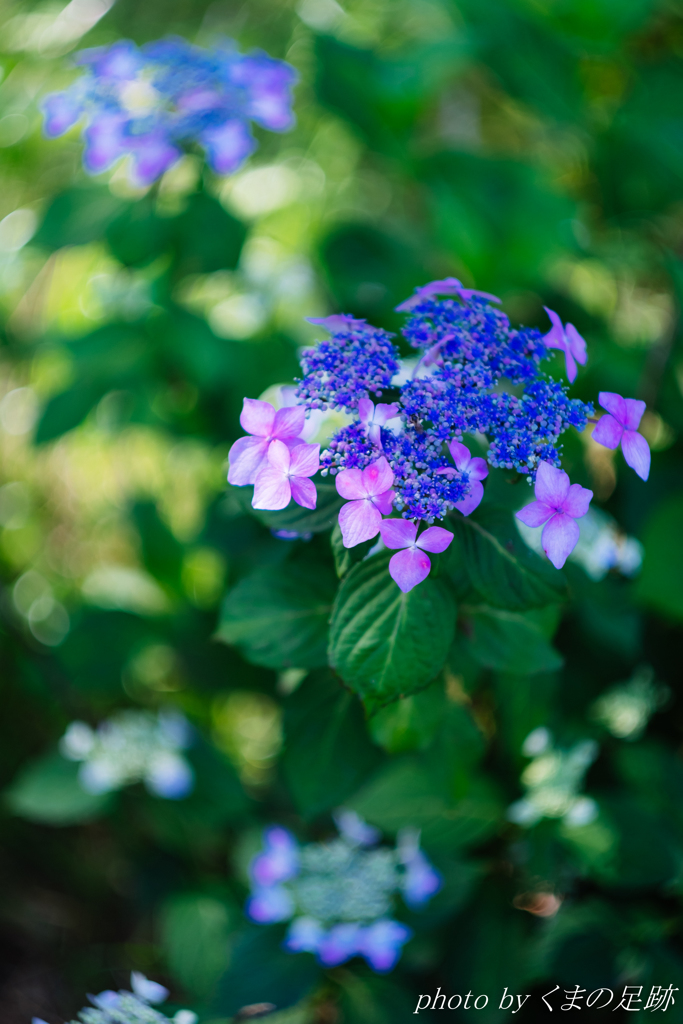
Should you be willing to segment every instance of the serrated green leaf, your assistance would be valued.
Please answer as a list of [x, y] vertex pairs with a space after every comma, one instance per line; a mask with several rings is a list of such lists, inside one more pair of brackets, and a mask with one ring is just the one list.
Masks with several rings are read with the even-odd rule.
[[486, 606], [460, 606], [461, 615], [465, 616], [466, 643], [474, 657], [485, 667], [516, 674], [533, 674], [539, 672], [553, 672], [562, 667], [564, 659], [552, 646], [546, 636], [537, 612], [520, 613]]
[[[525, 546], [515, 527], [510, 512], [499, 508], [484, 506], [467, 518], [456, 514], [449, 516], [449, 524], [454, 530], [471, 584], [487, 603], [493, 607], [515, 610], [540, 607], [562, 600], [566, 593], [566, 580], [561, 573]], [[458, 550], [453, 543], [451, 558], [458, 558]]]
[[279, 566], [260, 568], [239, 582], [228, 594], [223, 605], [217, 637], [238, 647], [246, 659], [252, 663], [275, 669], [294, 667], [314, 668], [326, 664], [328, 626], [336, 585], [335, 577], [327, 567], [303, 561], [290, 560]]
[[340, 682], [329, 672], [313, 673], [287, 700], [284, 719], [285, 749], [282, 761], [284, 774], [295, 802], [303, 814], [312, 816], [339, 805], [354, 792], [381, 760], [381, 754], [371, 742], [366, 731], [362, 707], [356, 697], [341, 686]]
[[405, 595], [387, 573], [391, 552], [385, 552], [354, 567], [343, 580], [333, 609], [330, 637], [330, 662], [351, 689], [359, 694], [370, 711], [424, 688], [439, 672], [445, 661], [454, 631], [456, 614], [455, 602], [444, 580], [429, 578]]
[[91, 820], [103, 813], [111, 802], [111, 794], [90, 794], [78, 782], [78, 764], [67, 760], [55, 752], [25, 766], [5, 793], [5, 800], [11, 811], [16, 815], [38, 823], [55, 826], [67, 826]]

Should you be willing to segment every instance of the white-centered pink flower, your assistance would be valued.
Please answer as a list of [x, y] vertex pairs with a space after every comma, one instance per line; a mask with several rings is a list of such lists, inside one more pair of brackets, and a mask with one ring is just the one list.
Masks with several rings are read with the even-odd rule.
[[651, 458], [650, 449], [646, 440], [637, 430], [646, 408], [645, 401], [624, 398], [616, 393], [599, 392], [599, 404], [608, 414], [602, 416], [592, 433], [593, 440], [610, 449], [616, 449], [620, 442], [625, 460], [643, 480], [648, 480]]
[[455, 464], [455, 470], [451, 467], [442, 467], [436, 471], [441, 475], [454, 476], [456, 471], [468, 473], [470, 488], [466, 496], [454, 505], [463, 515], [467, 516], [479, 506], [484, 494], [484, 489], [481, 481], [488, 476], [488, 467], [486, 461], [479, 457], [472, 457], [470, 451], [463, 443], [453, 440], [448, 443], [448, 447]]
[[449, 546], [453, 539], [453, 533], [440, 527], [430, 527], [417, 537], [417, 524], [403, 519], [384, 519], [380, 525], [380, 535], [386, 547], [390, 549], [403, 549], [389, 560], [389, 573], [402, 591], [406, 594], [427, 577], [431, 569], [431, 562], [426, 552], [441, 553]]
[[587, 360], [587, 354], [586, 343], [575, 327], [570, 322], [563, 326], [559, 315], [547, 307], [543, 307], [551, 320], [552, 326], [550, 331], [542, 337], [547, 348], [564, 351], [568, 381], [573, 382], [577, 375], [577, 362], [583, 366]]
[[232, 446], [229, 453], [229, 463], [228, 482], [239, 487], [254, 483], [257, 473], [266, 463], [270, 444], [275, 440], [279, 440], [290, 448], [302, 443], [301, 435], [305, 422], [305, 409], [302, 405], [276, 410], [269, 402], [245, 398], [240, 419], [241, 426], [250, 436], [238, 439]]
[[389, 421], [397, 416], [399, 409], [399, 403], [384, 404], [379, 402], [376, 406], [371, 399], [363, 398], [358, 402], [358, 413], [360, 422], [364, 428], [370, 441], [379, 449], [383, 449], [381, 438], [381, 427], [386, 425]]
[[311, 509], [316, 508], [317, 494], [315, 486], [309, 478], [318, 471], [320, 445], [300, 444], [290, 449], [284, 442], [276, 439], [270, 443], [267, 456], [267, 464], [258, 471], [254, 484], [253, 508], [265, 510], [279, 510], [285, 508], [292, 498], [299, 505]]
[[339, 522], [345, 547], [349, 548], [377, 536], [383, 516], [390, 514], [393, 506], [393, 492], [391, 488], [394, 481], [394, 475], [385, 457], [383, 456], [363, 470], [353, 468], [344, 470], [335, 477], [336, 487], [340, 496], [348, 500], [339, 512]]
[[517, 518], [532, 528], [544, 526], [541, 540], [544, 552], [555, 567], [560, 569], [579, 540], [580, 532], [576, 519], [583, 517], [587, 511], [594, 492], [577, 484], [571, 484], [568, 474], [543, 460], [538, 467], [535, 485], [535, 500], [516, 513]]

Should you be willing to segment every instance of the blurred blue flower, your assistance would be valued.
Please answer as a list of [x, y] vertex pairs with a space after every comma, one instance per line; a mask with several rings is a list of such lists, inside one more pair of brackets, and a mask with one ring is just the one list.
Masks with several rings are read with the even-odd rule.
[[180, 38], [170, 38], [139, 47], [125, 39], [107, 47], [81, 51], [75, 62], [86, 70], [65, 92], [48, 95], [43, 104], [45, 134], [50, 138], [59, 136], [84, 119], [84, 166], [89, 173], [97, 174], [111, 167], [122, 156], [132, 157], [132, 178], [140, 185], [150, 185], [179, 159], [185, 148], [197, 142], [204, 149], [208, 163], [218, 174], [233, 174], [256, 147], [250, 122], [279, 133], [292, 127], [291, 95], [297, 76], [292, 67], [261, 52], [243, 55], [229, 41], [209, 51], [192, 45]]

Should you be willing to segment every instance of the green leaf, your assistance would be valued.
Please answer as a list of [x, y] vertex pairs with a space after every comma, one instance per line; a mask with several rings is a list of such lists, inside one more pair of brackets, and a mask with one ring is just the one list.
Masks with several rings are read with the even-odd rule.
[[648, 521], [643, 537], [645, 552], [642, 571], [635, 591], [642, 602], [676, 619], [683, 619], [683, 532], [680, 527], [683, 522], [683, 494], [679, 493], [669, 498], [660, 505]]
[[389, 834], [395, 834], [402, 828], [409, 826], [420, 828], [425, 845], [446, 850], [480, 841], [494, 833], [501, 822], [503, 810], [501, 802], [486, 780], [475, 778], [470, 783], [468, 792], [456, 801], [450, 801], [443, 795], [436, 791], [432, 775], [416, 758], [403, 758], [393, 761], [378, 773], [348, 804], [364, 818]]
[[330, 540], [337, 574], [339, 578], [343, 578], [354, 564], [363, 560], [375, 543], [374, 539], [360, 543], [350, 549], [344, 546], [341, 530], [337, 522], [332, 532]]
[[385, 552], [355, 566], [342, 581], [333, 610], [330, 637], [330, 663], [354, 692], [359, 694], [370, 711], [424, 688], [438, 673], [444, 664], [455, 628], [456, 608], [450, 590], [443, 580], [429, 578], [405, 595], [387, 573], [391, 552]]
[[69, 189], [55, 197], [48, 208], [38, 231], [32, 240], [34, 244], [53, 250], [69, 245], [81, 245], [100, 240], [107, 226], [120, 212], [125, 205], [123, 201], [116, 198], [106, 186]]
[[463, 626], [467, 644], [475, 658], [485, 667], [520, 675], [555, 671], [562, 667], [564, 660], [548, 641], [541, 617], [545, 615], [545, 611], [521, 613], [483, 606], [460, 606], [460, 614], [466, 617]]
[[564, 576], [526, 546], [516, 530], [511, 514], [499, 508], [484, 506], [468, 517], [453, 514], [448, 520], [460, 544], [452, 544], [451, 559], [457, 559], [461, 555], [472, 585], [488, 604], [495, 607], [513, 610], [541, 607], [562, 600], [566, 593], [566, 582]]
[[154, 198], [146, 197], [137, 202], [130, 204], [108, 226], [106, 236], [109, 247], [116, 259], [126, 266], [140, 266], [150, 262], [166, 251], [171, 243], [173, 224], [171, 219], [158, 217], [154, 212]]
[[178, 274], [183, 276], [192, 273], [212, 273], [220, 270], [236, 269], [246, 235], [246, 226], [227, 211], [217, 200], [203, 192], [199, 192], [190, 198], [187, 208], [173, 223], [179, 262]]
[[238, 916], [233, 907], [224, 900], [203, 893], [185, 893], [175, 895], [168, 900], [161, 912], [161, 941], [171, 973], [195, 998], [204, 999], [209, 996], [226, 967], [229, 955], [229, 936]]
[[103, 395], [104, 389], [89, 385], [76, 385], [52, 397], [48, 402], [43, 411], [36, 430], [35, 440], [36, 444], [44, 444], [77, 427], [85, 418], [96, 403]]
[[313, 816], [341, 804], [378, 765], [381, 755], [368, 737], [361, 705], [355, 696], [344, 689], [329, 671], [311, 674], [286, 701], [284, 718], [285, 748], [282, 764], [286, 780], [295, 802], [304, 815]]
[[275, 531], [287, 531], [305, 536], [306, 534], [324, 532], [336, 525], [339, 511], [344, 502], [337, 492], [333, 480], [315, 476], [314, 481], [317, 492], [317, 504], [313, 511], [296, 504], [292, 499], [287, 507], [279, 511], [257, 510], [252, 507], [253, 487], [249, 486], [231, 488], [244, 510], [253, 515], [268, 528]]
[[282, 565], [258, 569], [238, 583], [228, 594], [223, 605], [217, 637], [238, 647], [248, 661], [274, 669], [290, 667], [314, 668], [326, 664], [328, 626], [336, 585], [333, 573], [325, 567], [302, 559], [298, 561], [291, 559]]
[[66, 826], [89, 821], [105, 812], [111, 802], [111, 794], [91, 794], [84, 789], [78, 780], [79, 765], [67, 760], [56, 752], [26, 766], [5, 792], [5, 799], [11, 811], [16, 815], [38, 823], [55, 826]]

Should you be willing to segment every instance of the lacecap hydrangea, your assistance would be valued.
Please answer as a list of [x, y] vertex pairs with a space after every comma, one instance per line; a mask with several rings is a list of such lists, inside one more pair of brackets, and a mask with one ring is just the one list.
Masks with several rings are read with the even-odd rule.
[[67, 90], [49, 95], [43, 104], [45, 134], [52, 138], [60, 136], [80, 121], [84, 121], [84, 167], [92, 175], [106, 170], [124, 155], [132, 157], [132, 177], [139, 185], [149, 185], [173, 165], [187, 148], [197, 143], [203, 149], [210, 167], [219, 174], [233, 174], [257, 146], [251, 130], [252, 123], [278, 133], [292, 128], [292, 90], [297, 78], [294, 68], [259, 51], [242, 55], [230, 40], [209, 50], [194, 46], [181, 38], [168, 38], [137, 47], [133, 42], [122, 40], [110, 46], [81, 51], [74, 60], [85, 71]]
[[288, 952], [312, 952], [323, 966], [336, 966], [358, 956], [363, 957], [373, 970], [382, 973], [390, 971], [398, 961], [403, 946], [412, 936], [411, 928], [394, 917], [398, 895], [409, 909], [419, 909], [442, 887], [441, 877], [420, 848], [418, 831], [408, 829], [400, 833], [395, 848], [380, 845], [381, 833], [350, 810], [341, 810], [334, 816], [340, 834], [330, 841], [300, 845], [290, 831], [278, 825], [265, 830], [262, 851], [255, 856], [250, 867], [252, 893], [246, 907], [248, 917], [260, 924], [290, 921], [284, 944]]
[[[245, 399], [241, 423], [250, 436], [238, 440], [231, 449], [228, 481], [236, 485], [254, 484], [253, 507], [277, 511], [293, 501], [312, 510], [316, 505], [315, 473], [333, 476], [340, 496], [347, 501], [338, 515], [343, 542], [347, 548], [380, 536], [386, 547], [396, 550], [388, 569], [400, 588], [406, 592], [426, 578], [431, 568], [429, 554], [446, 550], [453, 533], [433, 524], [451, 514], [471, 515], [482, 499], [489, 466], [521, 472], [535, 488], [535, 500], [516, 514], [530, 528], [542, 527], [542, 550], [559, 569], [579, 540], [578, 520], [586, 515], [593, 492], [571, 482], [561, 467], [561, 435], [570, 427], [582, 432], [589, 421], [597, 423], [593, 439], [613, 449], [621, 444], [625, 459], [644, 480], [648, 477], [650, 454], [646, 439], [637, 431], [646, 404], [610, 393], [600, 393], [599, 401], [606, 414], [596, 421], [592, 404], [570, 397], [567, 386], [551, 377], [542, 365], [554, 349], [562, 351], [570, 384], [587, 357], [586, 343], [572, 324], [563, 324], [555, 311], [547, 310], [552, 328], [544, 335], [532, 328], [513, 328], [493, 295], [464, 287], [455, 277], [425, 285], [396, 309], [408, 316], [402, 334], [415, 352], [414, 360], [402, 360], [392, 335], [342, 313], [309, 321], [326, 329], [331, 336], [303, 352], [295, 405], [276, 411], [268, 402]], [[334, 434], [325, 450], [306, 441], [306, 419], [318, 410], [338, 410], [350, 420]], [[471, 452], [473, 435], [487, 445], [486, 460]]]
[[[88, 997], [93, 1006], [83, 1008], [78, 1014], [78, 1018], [70, 1024], [197, 1024], [199, 1017], [192, 1011], [183, 1009], [176, 1011], [172, 1018], [166, 1015], [152, 1005], [164, 1002], [169, 994], [168, 989], [156, 982], [149, 980], [141, 972], [133, 971], [131, 975], [131, 990], [106, 990]], [[42, 1018], [34, 1017], [31, 1024], [47, 1024]]]

